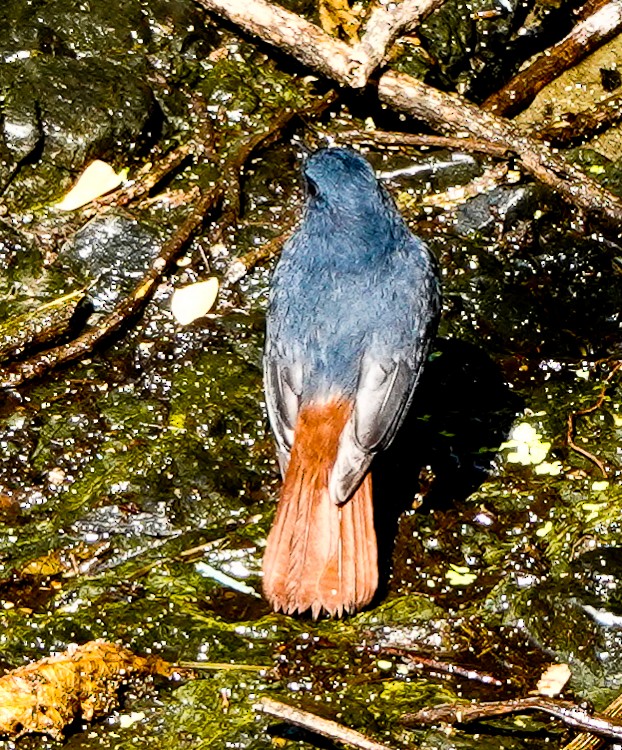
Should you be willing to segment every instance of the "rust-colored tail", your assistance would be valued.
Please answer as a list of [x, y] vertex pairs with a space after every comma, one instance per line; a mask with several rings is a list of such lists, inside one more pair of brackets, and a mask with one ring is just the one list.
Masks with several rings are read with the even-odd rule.
[[355, 493], [345, 504], [338, 506], [329, 498], [328, 487], [329, 474], [335, 460], [340, 436], [351, 411], [351, 405], [344, 401], [332, 401], [326, 404], [304, 407], [299, 414], [291, 457], [285, 478], [274, 524], [269, 535], [263, 563], [265, 595], [275, 609], [290, 614], [310, 610], [314, 619], [322, 612], [337, 616], [360, 609], [371, 600], [377, 588], [378, 577], [376, 536], [373, 521], [371, 475], [367, 475]]

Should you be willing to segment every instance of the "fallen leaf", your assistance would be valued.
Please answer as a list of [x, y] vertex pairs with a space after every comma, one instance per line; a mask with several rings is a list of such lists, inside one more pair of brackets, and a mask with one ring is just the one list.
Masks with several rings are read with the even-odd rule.
[[467, 566], [459, 566], [454, 564], [450, 564], [449, 569], [445, 575], [450, 585], [460, 587], [467, 586], [474, 582], [477, 578], [477, 575], [471, 571]]
[[175, 290], [171, 302], [171, 309], [174, 316], [178, 323], [182, 325], [187, 325], [195, 320], [204, 316], [213, 306], [217, 296], [219, 287], [218, 281], [214, 276], [206, 281], [198, 282], [182, 288]]
[[552, 698], [557, 696], [562, 690], [570, 678], [571, 671], [567, 663], [560, 664], [554, 664], [548, 667], [543, 673], [538, 681], [536, 688], [536, 692], [540, 695]]
[[101, 160], [95, 160], [88, 165], [73, 187], [55, 207], [69, 212], [85, 205], [120, 186], [127, 176], [127, 170], [116, 173], [111, 165]]
[[141, 657], [115, 644], [102, 641], [92, 641], [80, 646], [73, 646], [64, 652], [16, 669], [0, 677], [0, 733], [14, 738], [30, 732], [45, 733], [59, 739], [64, 728], [79, 716], [88, 722], [95, 716], [108, 712], [118, 705], [117, 690], [133, 677], [157, 674], [170, 677], [179, 670], [158, 657]]

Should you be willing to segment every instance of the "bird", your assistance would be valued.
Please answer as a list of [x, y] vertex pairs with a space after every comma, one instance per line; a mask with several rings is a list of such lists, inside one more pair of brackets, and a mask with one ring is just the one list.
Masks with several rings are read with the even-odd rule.
[[339, 617], [356, 612], [370, 603], [378, 587], [378, 557], [372, 493], [371, 469], [374, 457], [390, 445], [408, 410], [436, 333], [441, 307], [440, 275], [435, 259], [426, 244], [411, 232], [387, 190], [380, 184], [369, 161], [351, 148], [329, 147], [312, 152], [302, 167], [307, 199], [300, 224], [284, 246], [270, 284], [263, 363], [265, 401], [283, 482], [273, 525], [268, 535], [263, 560], [263, 593], [275, 611], [287, 614]]

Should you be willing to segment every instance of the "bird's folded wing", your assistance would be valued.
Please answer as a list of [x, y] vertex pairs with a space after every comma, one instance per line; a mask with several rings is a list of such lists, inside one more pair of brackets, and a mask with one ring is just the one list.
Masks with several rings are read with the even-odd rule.
[[264, 358], [264, 386], [268, 416], [276, 439], [279, 464], [282, 476], [284, 475], [288, 465], [294, 437], [294, 430], [298, 416], [302, 386], [302, 367], [292, 364], [287, 364], [268, 349]]
[[427, 353], [423, 346], [414, 356], [393, 358], [378, 357], [368, 352], [363, 358], [353, 414], [345, 427], [341, 437], [337, 456], [330, 480], [329, 491], [334, 502], [342, 503], [348, 500], [360, 484], [375, 454], [390, 444], [411, 402], [423, 362]]

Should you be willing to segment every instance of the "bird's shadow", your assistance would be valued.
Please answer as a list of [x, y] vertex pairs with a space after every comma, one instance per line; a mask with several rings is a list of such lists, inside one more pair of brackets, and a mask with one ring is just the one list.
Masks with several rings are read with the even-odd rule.
[[445, 509], [462, 501], [477, 489], [488, 475], [499, 446], [506, 440], [513, 421], [523, 406], [522, 401], [506, 384], [499, 369], [481, 349], [469, 343], [451, 339], [437, 340], [435, 353], [426, 367], [412, 405], [390, 448], [375, 458], [372, 474], [380, 573], [379, 597], [385, 595], [399, 518], [402, 513], [413, 506], [413, 501], [420, 490], [420, 474], [423, 467], [430, 466], [434, 477], [424, 494], [422, 512], [432, 508]]

